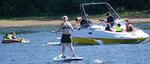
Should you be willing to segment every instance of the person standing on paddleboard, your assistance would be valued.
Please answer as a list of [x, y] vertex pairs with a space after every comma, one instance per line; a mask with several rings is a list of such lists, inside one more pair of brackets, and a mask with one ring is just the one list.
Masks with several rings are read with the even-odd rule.
[[64, 54], [66, 46], [68, 46], [72, 52], [73, 53], [73, 57], [75, 57], [75, 51], [73, 46], [72, 45], [71, 33], [74, 31], [73, 27], [68, 21], [68, 17], [67, 16], [63, 16], [62, 19], [63, 19], [63, 23], [61, 23], [59, 29], [55, 32], [62, 32], [61, 42], [62, 46], [62, 50], [61, 54], [62, 56], [60, 57], [65, 58], [66, 56]]

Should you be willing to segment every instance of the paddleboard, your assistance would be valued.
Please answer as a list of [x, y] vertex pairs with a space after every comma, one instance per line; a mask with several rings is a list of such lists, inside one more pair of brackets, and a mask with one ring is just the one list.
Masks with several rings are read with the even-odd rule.
[[54, 58], [53, 61], [73, 61], [82, 60], [84, 58], [80, 57], [76, 56], [76, 57], [67, 56], [64, 58], [60, 57], [62, 56], [58, 56]]

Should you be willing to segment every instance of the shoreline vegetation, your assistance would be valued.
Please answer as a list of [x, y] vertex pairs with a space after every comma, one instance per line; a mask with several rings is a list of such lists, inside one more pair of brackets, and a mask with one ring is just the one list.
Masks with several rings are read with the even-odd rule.
[[[62, 15], [63, 17], [64, 15], [62, 14], [66, 14], [72, 22], [78, 16], [80, 16], [80, 14], [82, 11], [80, 9], [80, 5], [84, 3], [104, 2], [105, 2], [109, 3], [122, 18], [130, 18], [128, 19], [132, 22], [137, 22], [135, 21], [142, 22], [146, 22], [150, 21], [150, 0], [119, 0], [115, 1], [111, 0], [62, 0], [64, 1], [60, 0], [1, 0], [0, 3], [0, 27], [7, 27], [20, 26], [45, 25], [56, 25], [60, 23]], [[108, 9], [104, 6], [98, 5], [100, 6], [96, 6], [86, 7], [90, 13], [91, 15], [98, 13], [100, 13], [96, 15], [97, 16], [92, 16], [92, 18], [95, 17], [97, 17], [93, 19], [100, 19], [100, 17], [104, 17], [104, 14], [100, 14], [105, 12], [110, 10]], [[96, 11], [93, 9], [91, 8], [97, 8]]]
[[[0, 27], [12, 27], [25, 26], [29, 26], [44, 25], [59, 25], [61, 22], [61, 17], [64, 15], [60, 15], [56, 16], [38, 16], [24, 17], [12, 17], [0, 18]], [[144, 11], [140, 12], [134, 12], [136, 11], [132, 12], [131, 11], [129, 12], [125, 12], [117, 13], [124, 19], [129, 19], [132, 23], [139, 22], [150, 22], [150, 17], [149, 13], [145, 13]], [[76, 24], [75, 23], [74, 19], [78, 16], [80, 16], [79, 14], [77, 15], [68, 15], [69, 18], [72, 24]], [[102, 17], [105, 15], [103, 14], [101, 15], [96, 15], [91, 17], [101, 17]], [[98, 18], [96, 18], [97, 20], [97, 21], [93, 22], [94, 23], [98, 23], [98, 21]]]

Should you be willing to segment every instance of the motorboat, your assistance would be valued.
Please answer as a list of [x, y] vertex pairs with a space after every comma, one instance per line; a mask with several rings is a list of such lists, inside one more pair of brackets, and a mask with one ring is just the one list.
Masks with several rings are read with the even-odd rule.
[[[106, 26], [105, 23], [93, 23], [91, 24], [87, 27], [85, 28], [81, 28], [75, 29], [74, 33], [72, 35], [73, 41], [74, 43], [83, 44], [91, 45], [100, 44], [115, 44], [119, 43], [124, 44], [135, 44], [139, 43], [143, 41], [149, 37], [149, 35], [142, 30], [137, 28], [135, 31], [129, 32], [123, 31], [123, 32], [107, 31], [105, 29]], [[82, 15], [81, 13], [82, 17], [84, 17], [86, 20], [90, 20], [92, 22], [97, 20], [91, 18], [87, 12], [90, 12], [86, 10], [89, 10], [84, 8], [86, 7], [90, 7], [90, 5], [93, 9], [94, 7], [95, 6], [100, 5], [104, 5], [106, 9], [107, 7], [109, 11], [115, 19], [115, 22], [120, 23], [124, 30], [125, 28], [125, 20], [120, 17], [116, 12], [110, 5], [109, 3], [105, 2], [101, 2], [97, 3], [87, 3], [81, 4], [81, 9]]]

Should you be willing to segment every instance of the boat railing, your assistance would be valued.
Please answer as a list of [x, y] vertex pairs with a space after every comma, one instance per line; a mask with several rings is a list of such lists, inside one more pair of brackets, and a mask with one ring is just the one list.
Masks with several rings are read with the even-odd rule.
[[121, 19], [121, 18], [118, 14], [117, 12], [116, 14], [116, 12], [109, 3], [105, 2], [100, 2], [96, 3], [85, 3], [80, 5], [81, 15], [87, 19], [88, 19], [88, 15], [85, 10], [85, 7], [83, 6], [94, 5], [101, 5], [99, 4], [103, 5], [102, 4], [106, 5], [108, 9], [114, 18], [117, 19], [117, 18]]

